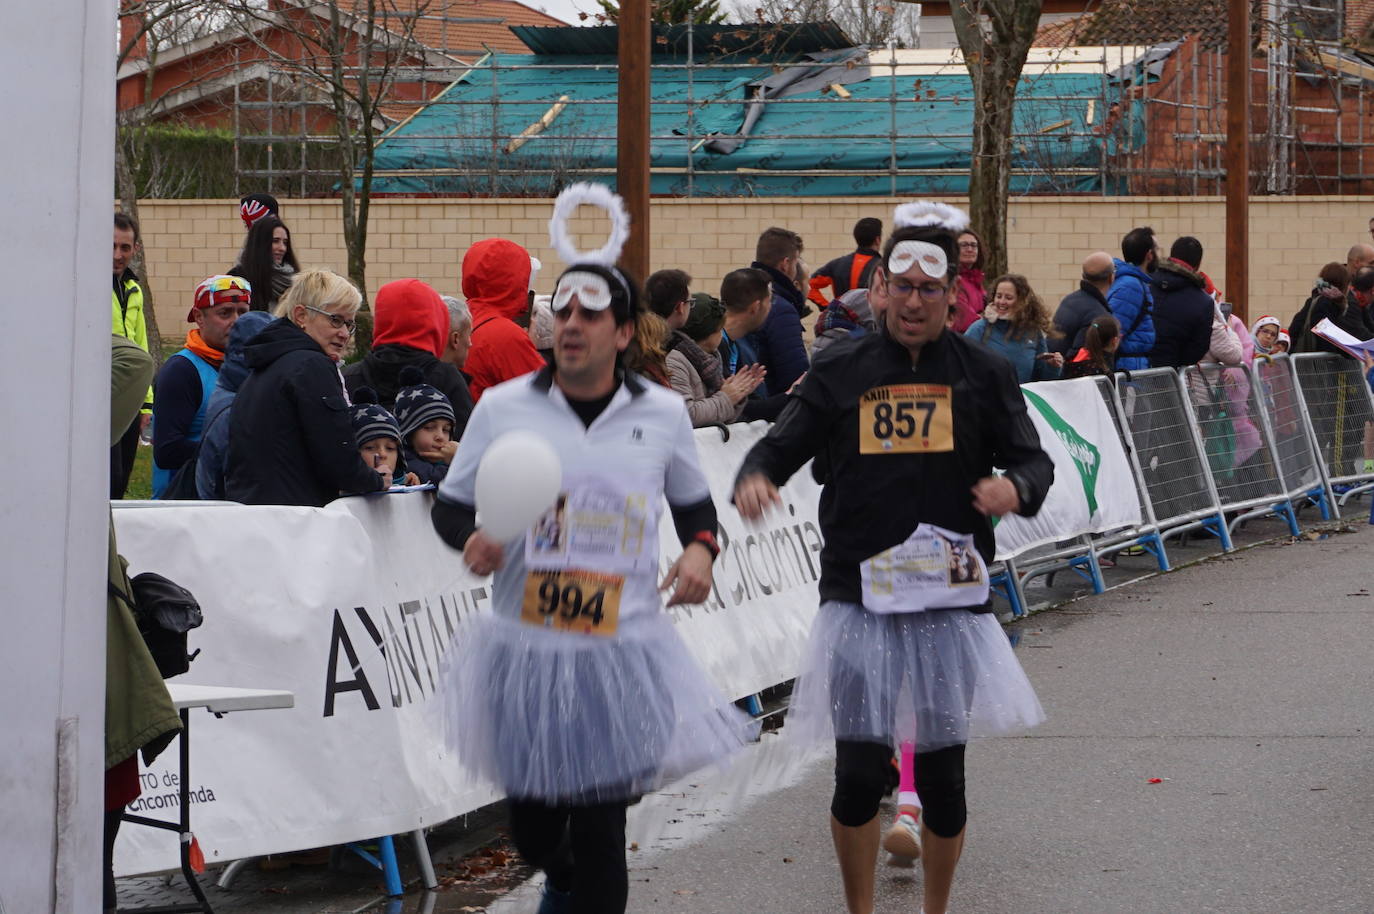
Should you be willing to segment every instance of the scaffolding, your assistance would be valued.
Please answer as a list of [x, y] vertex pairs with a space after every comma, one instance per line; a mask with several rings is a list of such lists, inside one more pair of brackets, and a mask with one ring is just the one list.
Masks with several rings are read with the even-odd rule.
[[[722, 53], [689, 25], [656, 55], [651, 70], [656, 89], [652, 135], [654, 193], [685, 197], [753, 195], [788, 191], [795, 195], [957, 193], [968, 172], [967, 160], [953, 161], [969, 140], [967, 127], [950, 130], [951, 116], [972, 110], [971, 92], [946, 88], [968, 75], [958, 51], [851, 48], [852, 54], [771, 56], [765, 46]], [[589, 56], [563, 60], [461, 47], [465, 27], [490, 21], [429, 14], [413, 26], [430, 51], [397, 73], [376, 127], [386, 129], [378, 149], [403, 142], [447, 151], [448, 161], [377, 172], [380, 192], [464, 196], [548, 196], [574, 179], [614, 179], [614, 60]], [[1225, 54], [1194, 37], [1167, 46], [1033, 49], [1020, 84], [1013, 142], [1013, 193], [1220, 195], [1224, 189]], [[1261, 194], [1368, 193], [1374, 190], [1374, 126], [1365, 115], [1374, 86], [1374, 65], [1343, 47], [1339, 29], [1317, 27], [1326, 20], [1344, 23], [1344, 0], [1265, 0], [1260, 46], [1252, 58], [1252, 192]], [[234, 97], [235, 142], [268, 150], [236, 171], [242, 185], [305, 196], [334, 194], [339, 172], [325, 161], [338, 136], [318, 128], [334, 114], [329, 98], [297, 73], [278, 67], [254, 98]], [[821, 148], [885, 149], [858, 168], [827, 160]], [[773, 151], [759, 161], [706, 155], [723, 144]], [[722, 110], [744, 110], [746, 128], [722, 133]], [[751, 109], [784, 127], [749, 132]], [[836, 78], [816, 91], [790, 91], [824, 73]], [[1082, 79], [1052, 81], [1069, 73]]]

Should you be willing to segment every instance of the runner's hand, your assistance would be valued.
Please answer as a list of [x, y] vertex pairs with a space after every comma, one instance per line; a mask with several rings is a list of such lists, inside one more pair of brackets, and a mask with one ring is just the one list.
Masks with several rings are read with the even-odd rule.
[[741, 516], [747, 520], [758, 520], [770, 506], [781, 504], [781, 499], [776, 487], [762, 473], [755, 473], [739, 481], [734, 494], [735, 505]]
[[1014, 483], [1006, 476], [982, 478], [971, 490], [973, 497], [973, 508], [986, 516], [999, 517], [1016, 511], [1020, 506], [1020, 500]]
[[502, 567], [504, 560], [504, 547], [498, 542], [488, 537], [479, 529], [472, 534], [465, 543], [463, 551], [464, 559], [472, 572], [482, 576], [490, 574]]
[[670, 568], [660, 587], [660, 591], [668, 590], [670, 586], [676, 585], [666, 606], [701, 604], [709, 595], [712, 582], [711, 572], [713, 561], [711, 551], [701, 543], [689, 543], [680, 557]]

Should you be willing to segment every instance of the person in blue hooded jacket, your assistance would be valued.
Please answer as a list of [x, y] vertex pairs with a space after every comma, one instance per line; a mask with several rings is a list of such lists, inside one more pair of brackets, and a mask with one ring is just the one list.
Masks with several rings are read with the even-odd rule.
[[1136, 227], [1126, 234], [1121, 243], [1123, 259], [1114, 261], [1115, 278], [1107, 295], [1107, 304], [1121, 327], [1121, 342], [1116, 363], [1117, 370], [1137, 370], [1150, 368], [1149, 355], [1155, 346], [1156, 336], [1152, 315], [1153, 299], [1150, 275], [1158, 258], [1158, 252], [1152, 227]]
[[202, 436], [195, 476], [197, 494], [203, 500], [225, 500], [224, 477], [225, 457], [228, 447], [230, 409], [242, 382], [248, 377], [249, 369], [244, 360], [245, 345], [274, 319], [267, 311], [251, 311], [238, 318], [230, 332], [223, 362], [219, 372], [216, 387], [212, 392], [205, 413], [205, 430]]

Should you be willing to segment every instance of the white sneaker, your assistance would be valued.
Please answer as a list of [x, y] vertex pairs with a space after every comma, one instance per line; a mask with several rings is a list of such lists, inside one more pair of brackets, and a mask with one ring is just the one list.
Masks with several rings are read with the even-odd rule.
[[917, 817], [904, 813], [899, 815], [884, 836], [882, 846], [890, 855], [887, 865], [910, 868], [921, 855], [920, 830]]

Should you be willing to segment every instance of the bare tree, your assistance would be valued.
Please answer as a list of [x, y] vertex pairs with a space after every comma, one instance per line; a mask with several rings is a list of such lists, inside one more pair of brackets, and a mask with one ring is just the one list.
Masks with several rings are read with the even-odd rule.
[[[159, 106], [153, 95], [158, 53], [171, 46], [191, 40], [213, 27], [218, 14], [206, 0], [122, 0], [119, 11], [121, 34], [115, 64], [117, 72], [128, 64], [139, 62], [143, 65], [144, 105], [120, 116], [115, 148], [116, 188], [122, 211], [139, 221], [138, 185], [132, 163], [142, 160], [147, 151], [147, 128], [156, 117]], [[144, 313], [150, 353], [159, 366], [162, 360], [161, 340], [145, 258], [140, 257], [134, 266], [144, 296]]]
[[[337, 144], [336, 162], [342, 206], [342, 224], [350, 278], [362, 292], [367, 308], [366, 259], [369, 214], [376, 145], [388, 122], [383, 107], [397, 104], [392, 90], [408, 71], [428, 63], [451, 64], [451, 60], [427, 48], [415, 38], [416, 26], [428, 15], [442, 15], [448, 0], [274, 0], [266, 9], [258, 0], [228, 0], [245, 38], [276, 67], [301, 79], [320, 95], [333, 120]], [[264, 39], [264, 25], [291, 37], [285, 44]]]
[[954, 28], [972, 81], [974, 97], [973, 141], [969, 191], [971, 221], [982, 237], [987, 275], [996, 276], [1007, 271], [1006, 226], [1012, 156], [1013, 113], [1017, 87], [1041, 14], [1042, 0], [952, 0], [950, 7]]
[[834, 21], [858, 46], [881, 47], [893, 42], [899, 47], [915, 46], [919, 33], [919, 12], [915, 6], [903, 6], [901, 0], [736, 0], [734, 14], [743, 21], [788, 23]]

